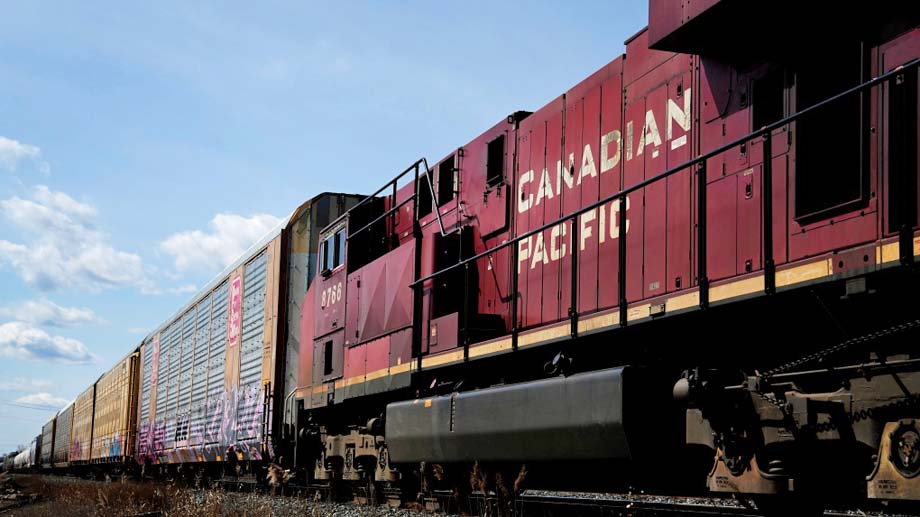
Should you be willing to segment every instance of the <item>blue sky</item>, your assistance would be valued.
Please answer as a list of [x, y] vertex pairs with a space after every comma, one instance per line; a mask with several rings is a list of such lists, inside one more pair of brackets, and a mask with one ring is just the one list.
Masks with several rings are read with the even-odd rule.
[[645, 1], [525, 2], [181, 2], [123, 3], [32, 0], [7, 4], [0, 22], [0, 453], [27, 443], [59, 406], [82, 391], [280, 218], [308, 198], [322, 191], [370, 192], [421, 155], [433, 162], [518, 109], [534, 110], [623, 52], [623, 41], [647, 23]]

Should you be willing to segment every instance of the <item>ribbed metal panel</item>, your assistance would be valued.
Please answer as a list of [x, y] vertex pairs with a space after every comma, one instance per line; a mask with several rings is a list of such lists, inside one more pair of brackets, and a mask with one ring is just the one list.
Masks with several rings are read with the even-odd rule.
[[192, 444], [200, 444], [203, 440], [204, 425], [206, 421], [205, 403], [207, 396], [208, 366], [210, 335], [209, 337], [212, 295], [209, 295], [197, 305], [196, 310], [194, 366], [192, 373], [191, 418], [190, 440]]
[[153, 337], [148, 337], [144, 344], [143, 351], [141, 380], [142, 386], [141, 390], [140, 427], [142, 433], [144, 428], [143, 424], [147, 423], [150, 417], [151, 380], [153, 357]]
[[43, 425], [42, 430], [42, 437], [40, 451], [40, 465], [46, 468], [51, 466], [51, 459], [53, 452], [54, 426], [55, 422], [53, 417], [50, 421]]
[[168, 328], [162, 331], [160, 335], [160, 340], [159, 355], [157, 361], [157, 374], [156, 395], [155, 414], [153, 420], [157, 422], [165, 422], [166, 414], [168, 407], [167, 400], [167, 396], [169, 384], [169, 359], [171, 347], [168, 337]]
[[194, 308], [186, 313], [182, 320], [182, 331], [179, 384], [178, 401], [178, 412], [180, 415], [188, 413], [190, 409], [194, 364], [196, 315]]
[[242, 311], [242, 334], [240, 354], [240, 383], [238, 405], [238, 437], [240, 441], [258, 437], [260, 417], [259, 410], [261, 399], [262, 357], [264, 325], [267, 253], [263, 252], [245, 266]]
[[224, 385], [224, 380], [226, 357], [228, 294], [228, 285], [226, 281], [213, 291], [212, 300], [212, 316], [210, 324], [210, 343], [208, 367], [208, 382], [207, 386], [205, 439], [205, 443], [215, 443], [218, 439], [220, 425], [212, 425], [212, 415], [219, 415], [223, 413]]
[[222, 398], [224, 390], [224, 378], [227, 331], [227, 296], [228, 292], [227, 283], [225, 282], [213, 292], [213, 300], [209, 360], [208, 387], [208, 405]]
[[[165, 417], [166, 427], [165, 448], [170, 449], [174, 447], [174, 442], [176, 423], [181, 352], [181, 319], [177, 319], [170, 326], [167, 333], [167, 340], [169, 344], [168, 362], [169, 366], [168, 373], [168, 388], [166, 396], [166, 410]], [[157, 406], [160, 403], [158, 398]]]
[[72, 422], [74, 404], [70, 403], [65, 409], [58, 413], [55, 432], [54, 449], [52, 460], [55, 466], [66, 466], [69, 461], [69, 455], [71, 438]]

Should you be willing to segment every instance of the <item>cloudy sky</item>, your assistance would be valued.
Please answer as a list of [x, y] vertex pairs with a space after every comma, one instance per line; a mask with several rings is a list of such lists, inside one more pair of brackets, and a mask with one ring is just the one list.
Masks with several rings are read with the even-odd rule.
[[31, 0], [6, 3], [0, 22], [0, 453], [12, 450], [34, 437], [53, 412], [74, 398], [253, 242], [301, 202], [322, 191], [370, 192], [421, 155], [433, 162], [516, 110], [537, 108], [623, 52], [623, 41], [647, 23], [646, 2], [593, 0], [571, 5], [557, 2], [345, 2], [193, 2], [167, 1], [142, 3]]

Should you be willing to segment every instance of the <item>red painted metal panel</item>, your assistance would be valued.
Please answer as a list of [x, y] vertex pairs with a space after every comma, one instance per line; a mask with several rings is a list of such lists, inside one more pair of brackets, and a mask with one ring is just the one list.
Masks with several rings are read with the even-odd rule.
[[[644, 290], [644, 279], [642, 275], [643, 255], [644, 192], [635, 192], [629, 196], [626, 231], [620, 230], [621, 238], [626, 238], [627, 256], [626, 261], [627, 279], [626, 288], [628, 301], [641, 300]], [[631, 95], [628, 87], [626, 99], [631, 99], [627, 104], [625, 111], [624, 155], [624, 189], [643, 181], [645, 174], [644, 151], [641, 156], [637, 151], [640, 142], [644, 142], [642, 135], [646, 112], [645, 97], [636, 98]]]
[[348, 275], [347, 283], [346, 298], [347, 302], [345, 314], [345, 341], [347, 346], [359, 342], [360, 326], [359, 319], [361, 312], [361, 303], [360, 305], [361, 290], [359, 287], [361, 284], [361, 271]]
[[[630, 40], [626, 44], [626, 54], [629, 58], [624, 61], [624, 85], [628, 88], [635, 81], [644, 75], [652, 71], [658, 66], [665, 62], [673, 56], [674, 53], [655, 50], [649, 48], [648, 43], [649, 36], [648, 31], [644, 29]], [[632, 100], [627, 97], [629, 104]]]
[[391, 336], [388, 335], [370, 342], [363, 346], [366, 348], [366, 372], [368, 373], [377, 371], [388, 368], [389, 364]]
[[412, 321], [413, 301], [413, 292], [410, 285], [413, 281], [415, 243], [411, 242], [398, 248], [387, 255], [385, 261], [384, 275], [386, 279], [385, 294], [385, 304], [382, 308], [385, 312], [385, 324], [382, 332], [389, 332], [410, 325]]
[[360, 270], [361, 275], [359, 312], [358, 317], [358, 333], [356, 338], [358, 342], [365, 341], [381, 334], [385, 330], [386, 306], [386, 289], [387, 285], [385, 271], [386, 259], [380, 259], [367, 265]]
[[337, 329], [343, 328], [345, 316], [346, 287], [347, 273], [344, 267], [340, 267], [327, 278], [318, 276], [315, 282], [314, 304], [317, 308], [315, 324], [315, 336], [321, 336]]
[[[550, 185], [546, 190], [547, 195], [543, 200], [543, 225], [562, 216], [562, 191], [574, 185], [572, 176], [563, 164], [562, 149], [562, 134], [563, 114], [561, 110], [548, 119], [546, 126], [546, 139], [545, 148], [547, 173]], [[564, 245], [566, 237], [569, 233], [564, 225], [558, 230], [545, 231], [543, 237], [544, 246], [542, 300], [542, 321], [547, 322], [559, 319], [562, 309], [560, 299], [564, 293], [561, 289], [560, 263], [564, 254]], [[549, 196], [552, 188], [553, 195]], [[564, 291], [570, 290], [565, 286]]]
[[367, 343], [362, 345], [347, 347], [345, 348], [344, 361], [344, 370], [343, 377], [347, 380], [357, 378], [363, 378], [367, 371], [367, 354], [368, 348], [371, 343]]
[[[625, 153], [623, 149], [625, 134], [622, 123], [622, 75], [616, 74], [603, 83], [601, 88], [600, 123], [601, 142], [597, 156], [600, 178], [599, 197], [606, 197], [620, 191], [622, 187], [622, 175]], [[598, 276], [603, 279], [598, 285], [598, 308], [602, 309], [616, 306], [618, 302], [618, 275], [619, 267], [618, 244], [612, 232], [617, 221], [613, 204], [608, 204], [599, 208], [597, 212]]]
[[761, 255], [762, 231], [762, 210], [761, 195], [762, 191], [761, 174], [761, 166], [755, 166], [739, 173], [737, 193], [738, 197], [737, 250], [737, 257], [736, 270], [739, 275], [758, 270], [762, 267]]
[[458, 336], [459, 322], [457, 313], [452, 313], [432, 320], [430, 326], [430, 343], [429, 353], [434, 354], [458, 347]]
[[[570, 214], [577, 210], [582, 204], [582, 181], [581, 171], [583, 118], [584, 114], [584, 106], [582, 98], [575, 95], [566, 94], [566, 106], [563, 124], [564, 128], [564, 145], [562, 155], [563, 165], [561, 189], [560, 194], [563, 214]], [[571, 255], [576, 244], [571, 241], [574, 234], [571, 224], [566, 221], [565, 228], [565, 235], [560, 237], [559, 249], [563, 251], [558, 259], [560, 294], [559, 304], [560, 316], [566, 316], [570, 314], [572, 297], [571, 292], [572, 278]], [[579, 261], [583, 263], [584, 257], [579, 257]], [[565, 179], [571, 182], [570, 188]]]
[[412, 335], [411, 329], [407, 329], [395, 333], [389, 336], [390, 349], [389, 356], [389, 366], [397, 366], [411, 361]]
[[[642, 288], [644, 298], [650, 298], [664, 293], [667, 285], [666, 274], [666, 261], [667, 245], [666, 238], [667, 216], [667, 181], [657, 181], [645, 189], [645, 195], [643, 239], [644, 247], [644, 264]], [[663, 84], [647, 95], [646, 100], [647, 110], [639, 141], [645, 140], [645, 146], [638, 145], [636, 153], [641, 155], [645, 162], [645, 179], [649, 179], [667, 170], [667, 156], [664, 143], [667, 99], [667, 84]]]
[[[531, 162], [532, 138], [532, 123], [528, 120], [524, 120], [516, 134], [517, 142], [517, 163], [515, 167], [513, 184], [514, 188], [514, 235], [521, 235], [529, 229], [529, 207], [532, 197], [535, 193], [535, 188], [533, 184], [533, 170]], [[523, 240], [518, 243], [518, 263], [510, 265], [517, 270], [518, 278], [517, 312], [513, 317], [517, 320], [517, 327], [523, 324], [528, 305], [530, 289], [529, 284], [529, 260], [527, 256], [529, 249], [528, 242]]]
[[707, 275], [711, 281], [729, 277], [736, 274], [737, 254], [737, 246], [736, 241], [738, 217], [737, 212], [737, 176], [732, 175], [710, 183], [707, 188]]
[[[546, 139], [545, 114], [538, 113], [530, 117], [535, 120], [530, 134], [531, 140], [530, 151], [531, 181], [528, 185], [527, 199], [530, 207], [527, 211], [527, 230], [537, 227], [542, 224], [544, 205], [541, 201], [545, 195], [545, 187], [541, 198], [541, 186], [545, 183], [543, 179], [546, 175], [545, 145]], [[527, 252], [523, 266], [529, 271], [525, 277], [527, 281], [525, 311], [522, 316], [523, 326], [530, 326], [538, 324], [542, 321], [542, 311], [543, 261], [536, 257], [535, 244], [538, 240], [532, 237], [528, 239]], [[540, 238], [540, 251], [544, 247]], [[529, 198], [532, 192], [533, 198]]]
[[[693, 237], [692, 212], [692, 172], [688, 169], [671, 176], [667, 181], [667, 271], [664, 288], [667, 292], [692, 286], [691, 259]], [[686, 73], [668, 83], [668, 105], [665, 114], [663, 130], [668, 168], [675, 167], [690, 160], [693, 137], [692, 124], [692, 107], [694, 93], [690, 73]]]
[[[587, 91], [582, 101], [583, 111], [581, 149], [577, 156], [578, 178], [581, 182], [581, 201], [583, 205], [595, 202], [599, 199], [600, 185], [602, 178], [600, 156], [601, 135], [600, 131], [601, 119], [601, 85]], [[573, 248], [577, 247], [579, 255], [578, 271], [579, 275], [579, 288], [578, 311], [583, 312], [595, 311], [598, 306], [598, 275], [599, 231], [598, 210], [582, 215], [579, 219], [578, 242], [572, 244]], [[609, 170], [606, 174], [611, 176], [615, 173]]]

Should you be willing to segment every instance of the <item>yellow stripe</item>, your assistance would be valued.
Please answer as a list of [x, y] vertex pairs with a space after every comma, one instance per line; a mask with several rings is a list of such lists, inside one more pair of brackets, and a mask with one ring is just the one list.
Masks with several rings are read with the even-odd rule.
[[463, 351], [462, 349], [455, 352], [425, 357], [422, 360], [422, 368], [433, 367], [463, 360]]
[[376, 379], [388, 376], [390, 372], [388, 368], [384, 368], [376, 371], [369, 372], [364, 376], [364, 380], [368, 381], [368, 382]]
[[408, 361], [399, 365], [391, 366], [389, 369], [390, 375], [394, 375], [411, 371], [412, 361]]
[[776, 286], [780, 287], [825, 277], [830, 275], [832, 271], [832, 266], [831, 259], [824, 259], [815, 262], [782, 270], [776, 272]]
[[651, 304], [645, 304], [634, 307], [627, 309], [627, 321], [631, 321], [641, 319], [649, 316], [650, 312]]
[[713, 302], [736, 297], [764, 290], [764, 278], [761, 274], [757, 276], [712, 287], [710, 290], [710, 301]]
[[505, 350], [511, 349], [512, 343], [510, 338], [504, 338], [496, 341], [486, 343], [472, 347], [470, 348], [469, 357], [477, 357]]
[[335, 380], [334, 385], [336, 389], [340, 389], [344, 387], [345, 385], [344, 379], [340, 379], [342, 378]]
[[321, 384], [321, 385], [313, 387], [312, 392], [315, 393], [322, 393], [326, 392], [328, 388], [327, 388], [326, 384]]
[[518, 342], [518, 347], [524, 347], [529, 346], [561, 337], [570, 335], [570, 327], [568, 323], [554, 326], [544, 329], [531, 332], [520, 336]]
[[671, 311], [675, 311], [693, 307], [699, 307], [699, 291], [695, 291], [690, 293], [680, 295], [670, 298], [665, 301], [666, 308], [666, 312]]
[[884, 244], [881, 247], [881, 258], [880, 263], [886, 263], [900, 260], [899, 259], [899, 244], [896, 242], [892, 243]]
[[578, 320], [578, 333], [584, 333], [614, 326], [619, 324], [619, 311], [614, 311], [609, 313]]

